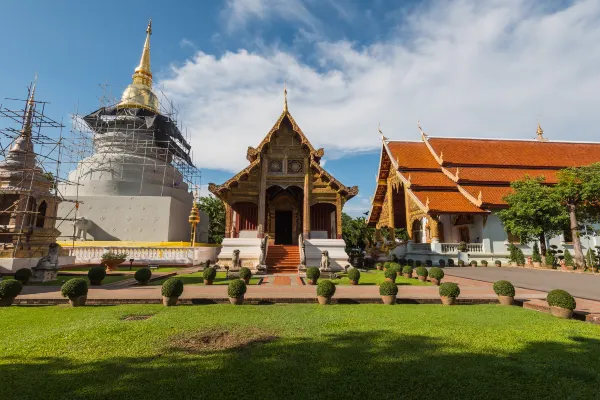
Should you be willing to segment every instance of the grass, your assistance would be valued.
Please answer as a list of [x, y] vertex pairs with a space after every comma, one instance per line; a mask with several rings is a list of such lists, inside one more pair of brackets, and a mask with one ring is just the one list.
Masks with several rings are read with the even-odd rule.
[[[204, 285], [203, 272], [197, 272], [190, 274], [180, 274], [175, 277], [179, 279], [186, 285]], [[226, 285], [231, 281], [226, 278], [226, 272], [217, 272], [216, 278], [213, 280], [213, 285]], [[249, 285], [258, 285], [260, 281], [260, 278], [254, 278], [254, 277], [250, 279]], [[164, 279], [153, 281], [148, 284], [150, 285], [161, 285], [167, 278]]]
[[[56, 280], [40, 283], [28, 283], [27, 286], [62, 286], [63, 281], [67, 281], [74, 278], [81, 278], [85, 279], [89, 287], [90, 282], [87, 275], [63, 275], [59, 273]], [[127, 279], [133, 278], [133, 275], [108, 275], [103, 279], [102, 284], [103, 286], [112, 283]], [[97, 285], [93, 287], [98, 287]]]
[[[311, 304], [247, 306], [214, 305], [166, 307], [150, 305], [133, 305], [73, 308], [58, 306], [14, 306], [0, 310], [0, 375], [7, 384], [2, 386], [2, 397], [9, 399], [67, 398], [72, 399], [175, 399], [183, 398], [206, 399], [416, 399], [447, 398], [476, 399], [597, 399], [600, 382], [600, 326], [557, 319], [549, 315], [519, 308], [490, 305], [444, 307], [437, 305], [337, 305], [324, 307]], [[127, 315], [153, 315], [149, 320], [123, 321]], [[217, 338], [218, 331], [221, 338], [231, 336], [234, 348]], [[212, 343], [212, 347], [192, 351]]]
[[[385, 280], [384, 272], [376, 270], [370, 270], [367, 272], [361, 272], [360, 279], [358, 283], [360, 285], [378, 285]], [[406, 278], [402, 276], [397, 276], [395, 283], [398, 285], [431, 286], [431, 283], [427, 282], [422, 282], [416, 278]], [[331, 279], [331, 281], [337, 285], [350, 285], [350, 281], [345, 273], [340, 274], [340, 279]]]

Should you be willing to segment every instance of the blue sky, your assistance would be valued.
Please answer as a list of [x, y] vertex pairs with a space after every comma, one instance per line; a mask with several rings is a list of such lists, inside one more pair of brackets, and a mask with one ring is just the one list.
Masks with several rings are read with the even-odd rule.
[[99, 83], [109, 83], [111, 94], [117, 98], [129, 81], [139, 59], [148, 18], [153, 17], [152, 64], [155, 81], [179, 107], [182, 120], [191, 135], [195, 162], [202, 170], [204, 184], [223, 181], [246, 165], [245, 148], [257, 145], [281, 112], [283, 82], [287, 80], [290, 111], [314, 146], [326, 148], [325, 167], [346, 185], [358, 185], [362, 194], [347, 204], [347, 211], [356, 216], [367, 210], [374, 187], [380, 147], [377, 125], [392, 139], [418, 140], [417, 119], [431, 136], [533, 138], [538, 118], [550, 140], [597, 140], [600, 115], [597, 111], [600, 88], [600, 2], [593, 0], [540, 2], [532, 0], [447, 1], [249, 0], [166, 2], [150, 1], [58, 2], [24, 1], [3, 1], [1, 34], [0, 98], [25, 96], [27, 83], [39, 72], [38, 98], [52, 102], [49, 111], [54, 118], [65, 118], [77, 108], [82, 113], [95, 110], [103, 93]]

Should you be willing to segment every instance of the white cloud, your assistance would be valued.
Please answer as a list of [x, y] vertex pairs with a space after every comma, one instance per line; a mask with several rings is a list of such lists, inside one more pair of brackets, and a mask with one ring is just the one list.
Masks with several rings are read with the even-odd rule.
[[[597, 140], [596, 127], [600, 125], [600, 114], [597, 109], [600, 89], [600, 2], [593, 0], [576, 1], [567, 8], [558, 11], [541, 9], [534, 0], [489, 1], [464, 0], [453, 2], [436, 2], [411, 14], [398, 28], [397, 35], [386, 41], [359, 48], [348, 42], [319, 41], [313, 50], [319, 67], [307, 64], [288, 51], [267, 47], [253, 53], [241, 49], [218, 57], [199, 52], [183, 66], [172, 67], [172, 76], [160, 82], [169, 96], [179, 104], [192, 136], [198, 167], [237, 171], [246, 166], [246, 146], [256, 146], [269, 130], [281, 112], [283, 81], [287, 79], [289, 107], [297, 122], [315, 146], [325, 147], [328, 159], [354, 151], [378, 148], [377, 122], [381, 122], [382, 129], [389, 138], [417, 140], [416, 120], [431, 136], [452, 136], [534, 138], [538, 115], [549, 139], [578, 140]], [[276, 11], [260, 8], [274, 0], [229, 2], [246, 6], [246, 16], [237, 15], [242, 22], [249, 12], [266, 19]]]
[[317, 30], [320, 22], [308, 9], [302, 0], [228, 0], [223, 11], [223, 15], [226, 21], [227, 28], [230, 32], [243, 29], [250, 20], [258, 19], [264, 21], [276, 16], [288, 21], [297, 21], [309, 27], [313, 30]]

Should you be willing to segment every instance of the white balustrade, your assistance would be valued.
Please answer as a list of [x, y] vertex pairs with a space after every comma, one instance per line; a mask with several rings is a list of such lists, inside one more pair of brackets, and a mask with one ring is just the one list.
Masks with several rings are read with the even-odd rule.
[[[442, 253], [454, 253], [458, 252], [458, 249], [460, 245], [459, 243], [441, 243]], [[481, 243], [471, 243], [467, 244], [467, 253], [481, 253], [484, 251], [483, 248], [483, 244]]]
[[139, 247], [87, 247], [81, 246], [79, 247], [67, 248], [69, 255], [77, 257], [75, 263], [100, 263], [102, 255], [106, 252], [111, 251], [115, 253], [127, 253], [126, 258], [136, 260], [133, 262], [152, 263], [195, 264], [201, 263], [209, 259], [214, 262], [219, 251], [218, 247], [170, 247], [166, 248], [158, 247], [149, 248]]

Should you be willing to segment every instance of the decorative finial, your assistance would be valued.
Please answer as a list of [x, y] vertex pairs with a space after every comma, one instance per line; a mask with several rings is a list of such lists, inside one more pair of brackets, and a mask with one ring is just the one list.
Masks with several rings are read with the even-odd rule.
[[480, 204], [482, 201], [482, 192], [480, 189], [478, 196], [479, 197], [477, 199]]
[[32, 128], [32, 122], [34, 114], [35, 106], [35, 93], [38, 75], [37, 73], [36, 73], [32, 84], [27, 102], [25, 109], [25, 112], [23, 120], [23, 126], [21, 132], [21, 136], [31, 136]]
[[430, 200], [428, 196], [426, 200], [425, 207], [428, 211], [429, 210], [429, 206]]
[[440, 162], [443, 162], [443, 151], [444, 150], [440, 151], [440, 155], [439, 156]]
[[424, 142], [427, 138], [427, 135], [423, 130], [420, 125], [420, 120], [417, 121], [417, 126], [421, 134], [421, 137]]
[[284, 81], [284, 112], [287, 112], [288, 110], [287, 93], [287, 88], [286, 81]]
[[152, 18], [150, 17], [147, 28], [146, 33], [149, 35], [153, 34], [152, 33]]
[[540, 122], [538, 121], [536, 134], [537, 136], [536, 140], [537, 139], [539, 141], [547, 141], [547, 139], [543, 137], [544, 132], [542, 128], [541, 127]]
[[380, 124], [379, 122], [378, 125], [378, 132], [379, 132], [381, 136], [381, 140], [384, 141], [388, 140], [388, 138], [384, 136], [384, 135], [381, 129]]
[[458, 181], [459, 178], [459, 168], [457, 167], [456, 169], [455, 176]]

